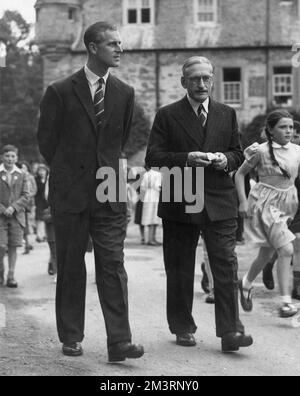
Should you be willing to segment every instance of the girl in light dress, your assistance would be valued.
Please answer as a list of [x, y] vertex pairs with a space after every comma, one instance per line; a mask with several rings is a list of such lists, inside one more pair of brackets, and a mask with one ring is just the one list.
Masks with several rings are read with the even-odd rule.
[[[286, 318], [297, 314], [297, 309], [292, 303], [290, 288], [290, 272], [291, 262], [294, 250], [293, 243], [295, 236], [288, 228], [288, 222], [292, 220], [297, 212], [298, 204], [297, 190], [294, 184], [296, 178], [300, 172], [300, 146], [291, 143], [294, 125], [292, 116], [286, 110], [276, 110], [268, 115], [266, 129], [267, 142], [260, 145], [256, 143], [245, 150], [246, 160], [236, 174], [236, 184], [240, 203], [239, 210], [241, 214], [245, 219], [245, 239], [260, 248], [259, 253], [244, 278], [238, 282], [242, 306], [245, 311], [251, 311], [253, 307], [252, 298], [253, 283], [258, 275], [264, 268], [276, 251], [278, 255], [277, 275], [282, 303], [279, 310], [279, 316]], [[255, 167], [258, 174], [259, 182], [252, 187], [247, 201], [245, 192], [244, 183], [245, 175], [250, 172]]]

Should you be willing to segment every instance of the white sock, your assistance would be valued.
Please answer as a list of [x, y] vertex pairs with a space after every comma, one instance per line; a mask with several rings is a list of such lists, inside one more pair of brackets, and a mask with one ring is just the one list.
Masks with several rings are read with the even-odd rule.
[[291, 296], [287, 295], [289, 296], [281, 296], [282, 302], [285, 304], [290, 304], [292, 303], [292, 299]]
[[249, 290], [252, 288], [252, 282], [249, 282], [247, 278], [247, 276], [246, 274], [243, 278], [242, 282], [243, 286], [244, 289]]

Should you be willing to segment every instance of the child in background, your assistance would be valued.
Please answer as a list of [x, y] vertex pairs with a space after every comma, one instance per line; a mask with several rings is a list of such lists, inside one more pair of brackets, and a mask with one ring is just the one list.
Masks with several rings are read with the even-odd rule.
[[25, 223], [25, 208], [29, 200], [29, 187], [27, 179], [27, 175], [16, 166], [18, 158], [18, 150], [15, 146], [7, 145], [2, 150], [3, 162], [0, 166], [0, 285], [4, 285], [4, 257], [7, 250], [8, 254], [8, 272], [6, 285], [10, 288], [15, 288], [19, 286], [15, 280], [15, 271], [17, 256], [17, 247], [22, 246]]
[[[296, 238], [294, 242], [293, 271], [293, 285], [292, 298], [300, 300], [300, 205], [299, 205], [297, 213], [295, 217], [290, 225], [290, 230], [295, 234]], [[273, 274], [273, 268], [277, 259], [277, 254], [275, 254], [269, 262], [268, 262], [263, 271], [263, 283], [267, 289], [272, 290], [275, 288], [275, 284]], [[294, 120], [294, 133], [292, 143], [296, 144], [300, 146], [300, 122]], [[296, 187], [298, 192], [298, 200], [300, 203], [300, 181], [299, 176], [294, 183]]]
[[[292, 303], [289, 283], [291, 262], [294, 250], [293, 243], [295, 236], [288, 228], [288, 221], [294, 218], [298, 207], [297, 191], [294, 183], [300, 169], [300, 147], [291, 143], [294, 125], [292, 116], [286, 110], [276, 110], [267, 116], [266, 134], [268, 141], [260, 145], [256, 144], [245, 151], [246, 160], [235, 176], [240, 205], [239, 210], [241, 215], [245, 217], [245, 238], [260, 248], [258, 256], [251, 266], [249, 271], [239, 283], [242, 308], [246, 311], [251, 311], [253, 307], [252, 298], [253, 282], [276, 251], [278, 255], [278, 279], [280, 292], [282, 300], [282, 304], [279, 310], [279, 315], [284, 318], [291, 317], [297, 313], [297, 309]], [[253, 168], [257, 169], [259, 181], [251, 190], [247, 201], [244, 184], [244, 178]]]

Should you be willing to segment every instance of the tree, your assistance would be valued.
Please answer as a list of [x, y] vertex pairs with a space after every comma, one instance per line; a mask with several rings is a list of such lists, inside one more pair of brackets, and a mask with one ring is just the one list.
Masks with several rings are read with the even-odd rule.
[[30, 161], [37, 160], [39, 156], [38, 148], [36, 138], [36, 133], [38, 118], [38, 107], [43, 88], [42, 73], [42, 60], [39, 54], [31, 45], [29, 40], [31, 27], [18, 12], [12, 11], [6, 11], [0, 21], [0, 40], [5, 44], [7, 53], [6, 64], [6, 68], [0, 68], [0, 110], [1, 114], [0, 123], [0, 145], [13, 144], [19, 148], [21, 158], [25, 158]]
[[130, 136], [124, 150], [126, 157], [129, 158], [141, 150], [144, 149], [147, 144], [150, 131], [150, 122], [146, 116], [144, 110], [140, 105], [136, 103], [135, 106], [133, 117], [131, 132]]

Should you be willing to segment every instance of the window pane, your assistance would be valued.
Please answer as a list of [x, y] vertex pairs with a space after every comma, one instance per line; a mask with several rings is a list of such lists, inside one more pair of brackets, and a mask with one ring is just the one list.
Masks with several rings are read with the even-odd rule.
[[225, 82], [229, 81], [236, 82], [241, 81], [241, 69], [239, 68], [224, 68], [223, 71], [223, 81]]
[[70, 7], [68, 11], [68, 19], [74, 21], [76, 18], [76, 8], [74, 8]]
[[141, 22], [144, 23], [150, 23], [151, 21], [151, 16], [150, 9], [148, 8], [143, 8], [141, 11]]
[[292, 72], [292, 68], [288, 66], [283, 66], [285, 67], [274, 67], [274, 74], [291, 74]]
[[128, 23], [137, 23], [137, 10], [135, 9], [129, 9], [128, 12]]

